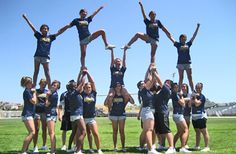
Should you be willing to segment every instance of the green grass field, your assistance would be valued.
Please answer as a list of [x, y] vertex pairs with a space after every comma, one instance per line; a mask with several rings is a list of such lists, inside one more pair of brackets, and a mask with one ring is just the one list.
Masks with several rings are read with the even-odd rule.
[[[209, 118], [207, 124], [210, 136], [210, 143], [211, 153], [223, 154], [232, 154], [236, 153], [236, 118]], [[26, 129], [24, 125], [20, 119], [14, 119], [6, 120], [0, 119], [0, 153], [9, 154], [14, 154], [19, 153], [24, 139], [27, 133]], [[139, 144], [139, 135], [141, 131], [140, 126], [140, 121], [136, 120], [136, 118], [127, 118], [126, 123], [126, 141], [127, 153], [141, 153], [136, 150], [136, 148]], [[110, 154], [115, 153], [112, 151], [113, 147], [112, 138], [112, 133], [111, 122], [106, 118], [97, 118], [97, 122], [99, 126], [99, 131], [101, 139], [102, 149], [105, 154]], [[57, 122], [56, 130], [57, 146], [57, 153], [60, 154], [67, 153], [60, 150], [61, 146], [61, 141], [60, 122]], [[188, 145], [192, 148], [195, 144], [195, 133], [191, 125], [190, 132], [190, 136]], [[173, 133], [177, 132], [174, 124], [171, 117], [171, 128]], [[40, 129], [39, 140], [38, 147], [41, 147], [42, 143], [41, 135], [41, 131]], [[84, 148], [86, 154], [86, 149], [88, 148], [87, 141], [86, 137]], [[47, 145], [50, 147], [49, 136], [48, 137]], [[203, 147], [204, 143], [202, 137], [201, 143], [201, 147]], [[32, 153], [33, 146], [31, 142], [30, 149]], [[120, 149], [120, 141], [118, 137], [118, 146]], [[192, 153], [203, 153], [201, 152], [195, 151]], [[39, 153], [46, 153], [46, 151], [43, 151]], [[177, 147], [181, 144], [178, 142]], [[121, 151], [116, 153], [122, 153]], [[70, 131], [68, 135], [69, 138]]]

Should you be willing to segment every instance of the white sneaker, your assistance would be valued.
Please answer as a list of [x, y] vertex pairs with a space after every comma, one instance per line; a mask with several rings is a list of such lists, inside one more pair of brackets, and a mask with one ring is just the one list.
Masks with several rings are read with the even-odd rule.
[[103, 153], [101, 149], [100, 149], [96, 152], [99, 154], [103, 154]]
[[189, 149], [189, 146], [187, 145], [184, 146], [186, 147], [184, 148]]
[[22, 152], [24, 153], [18, 153], [21, 154], [27, 154], [27, 152]]
[[115, 48], [115, 46], [110, 44], [108, 44], [105, 48], [106, 50], [110, 50], [114, 48]]
[[94, 150], [92, 149], [88, 149], [89, 153], [94, 153]]
[[200, 151], [203, 152], [209, 152], [210, 150], [210, 148], [209, 147], [205, 147], [205, 148]]
[[190, 151], [184, 147], [182, 148], [181, 149], [180, 147], [179, 152], [190, 153], [193, 151]]
[[144, 147], [137, 147], [136, 150], [141, 151], [145, 150]]
[[154, 149], [150, 150], [152, 151], [148, 151], [148, 154], [162, 154], [160, 153]]
[[200, 146], [195, 146], [194, 149], [196, 150], [200, 150]]
[[74, 152], [74, 154], [83, 154], [81, 150], [78, 152]]
[[175, 148], [171, 147], [164, 153], [167, 154], [175, 154], [176, 152]]
[[63, 145], [61, 149], [62, 151], [66, 151], [66, 145]]
[[124, 46], [120, 48], [126, 50], [131, 48], [131, 46], [127, 45]]
[[39, 153], [38, 147], [37, 146], [33, 149], [33, 153]]
[[40, 150], [48, 150], [48, 148], [45, 144], [45, 146], [41, 146]]

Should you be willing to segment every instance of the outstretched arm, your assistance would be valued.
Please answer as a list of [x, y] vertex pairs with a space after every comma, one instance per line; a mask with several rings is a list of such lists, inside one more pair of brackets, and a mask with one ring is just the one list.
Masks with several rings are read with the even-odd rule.
[[93, 18], [98, 12], [104, 8], [104, 6], [102, 6], [98, 8], [91, 16]]
[[193, 35], [193, 36], [190, 41], [193, 42], [198, 32], [200, 26], [200, 22], [199, 24], [198, 22], [197, 27]]
[[93, 78], [90, 74], [88, 70], [83, 71], [86, 72], [88, 79], [88, 80], [91, 84], [92, 90], [95, 91], [96, 91], [96, 88], [95, 83]]
[[163, 26], [162, 29], [163, 31], [170, 40], [174, 43], [175, 43], [175, 39], [173, 38], [171, 34], [165, 26]]
[[147, 18], [145, 13], [143, 5], [141, 1], [139, 1], [139, 6], [140, 4], [142, 14], [144, 19], [146, 19]]
[[26, 14], [21, 15], [23, 16], [23, 17], [26, 21], [33, 31], [35, 34], [36, 30], [35, 27], [33, 25], [26, 16]]
[[80, 92], [84, 91], [83, 90], [83, 89], [85, 82], [85, 75], [87, 74], [82, 71], [84, 70], [81, 70], [78, 76], [77, 82], [77, 86], [76, 90]]
[[69, 28], [71, 28], [71, 25], [69, 24], [65, 26], [58, 30], [59, 31], [55, 34], [53, 35], [57, 36], [61, 34]]
[[114, 57], [114, 52], [112, 48], [111, 51], [111, 62], [110, 67], [114, 67], [113, 66], [115, 62]]

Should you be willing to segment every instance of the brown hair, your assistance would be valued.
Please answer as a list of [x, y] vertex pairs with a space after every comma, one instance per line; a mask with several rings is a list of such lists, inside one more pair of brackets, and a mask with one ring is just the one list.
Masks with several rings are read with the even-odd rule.
[[27, 84], [31, 82], [32, 82], [32, 78], [27, 76], [23, 76], [21, 79], [21, 85], [22, 87], [26, 87]]
[[60, 89], [60, 85], [61, 85], [60, 81], [56, 80], [54, 80], [51, 85], [56, 84], [54, 83], [58, 83], [58, 89]]

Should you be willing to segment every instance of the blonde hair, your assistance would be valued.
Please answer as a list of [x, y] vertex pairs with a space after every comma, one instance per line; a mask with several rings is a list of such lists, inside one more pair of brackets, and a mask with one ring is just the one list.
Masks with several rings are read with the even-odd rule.
[[32, 83], [32, 78], [27, 76], [23, 76], [21, 79], [21, 86], [23, 87], [27, 87], [25, 86], [29, 83]]

